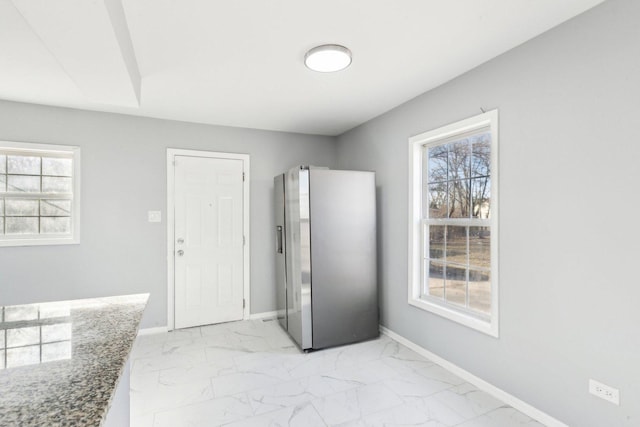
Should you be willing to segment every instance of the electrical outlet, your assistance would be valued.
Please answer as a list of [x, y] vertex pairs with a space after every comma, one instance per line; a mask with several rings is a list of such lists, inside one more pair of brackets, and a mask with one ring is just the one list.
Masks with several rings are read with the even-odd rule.
[[616, 405], [619, 405], [619, 390], [594, 380], [590, 378], [589, 383], [589, 392], [594, 395], [610, 402]]

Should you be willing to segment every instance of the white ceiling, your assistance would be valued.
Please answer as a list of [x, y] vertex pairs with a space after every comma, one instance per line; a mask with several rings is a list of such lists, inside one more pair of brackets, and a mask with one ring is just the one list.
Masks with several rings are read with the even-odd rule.
[[[176, 0], [0, 0], [0, 99], [10, 100], [203, 123], [328, 135], [337, 135], [457, 76], [596, 5], [604, 0]], [[325, 43], [343, 44], [353, 51], [353, 65], [340, 73], [316, 73], [305, 68], [302, 60], [307, 49]]]

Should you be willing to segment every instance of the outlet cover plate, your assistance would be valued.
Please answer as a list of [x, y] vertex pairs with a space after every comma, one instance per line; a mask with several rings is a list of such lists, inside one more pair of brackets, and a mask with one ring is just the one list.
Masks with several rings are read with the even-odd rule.
[[591, 379], [589, 381], [589, 392], [594, 395], [612, 403], [619, 406], [619, 390], [607, 385]]

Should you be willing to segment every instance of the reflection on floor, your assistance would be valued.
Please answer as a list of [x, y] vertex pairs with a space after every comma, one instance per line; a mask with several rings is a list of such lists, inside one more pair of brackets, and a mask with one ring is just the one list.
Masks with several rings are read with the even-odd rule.
[[492, 397], [386, 336], [367, 342], [305, 354], [299, 351], [275, 321], [242, 321], [138, 337], [132, 356], [131, 385], [132, 427], [163, 426], [298, 426], [303, 427], [326, 426], [382, 426], [539, 427], [543, 425]]

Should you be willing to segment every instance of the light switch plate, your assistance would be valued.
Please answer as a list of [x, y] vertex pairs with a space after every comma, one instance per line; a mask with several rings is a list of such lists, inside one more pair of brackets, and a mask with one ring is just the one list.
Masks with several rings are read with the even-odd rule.
[[157, 223], [161, 222], [161, 211], [148, 211], [148, 222], [153, 223]]

